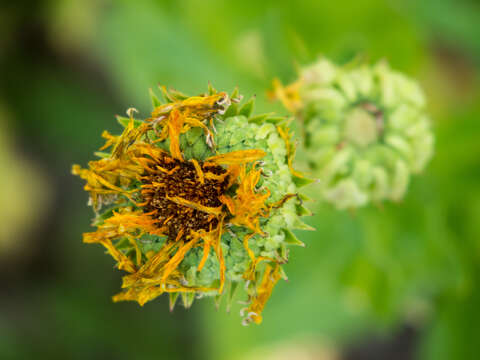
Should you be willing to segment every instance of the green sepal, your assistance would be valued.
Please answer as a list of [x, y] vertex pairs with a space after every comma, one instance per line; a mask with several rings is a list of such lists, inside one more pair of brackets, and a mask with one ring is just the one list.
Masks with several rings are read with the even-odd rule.
[[98, 157], [103, 159], [108, 158], [111, 156], [111, 153], [107, 152], [97, 151], [98, 152], [94, 152], [94, 155]]
[[285, 244], [283, 243], [281, 244], [280, 245], [279, 251], [280, 259], [281, 261], [286, 263], [288, 260], [288, 250]]
[[291, 229], [302, 230], [310, 231], [314, 231], [317, 230], [313, 227], [303, 222], [298, 218], [294, 221], [294, 223]]
[[165, 86], [159, 86], [160, 89], [162, 93], [163, 99], [164, 97], [165, 102], [170, 103], [174, 102], [175, 100], [168, 92]]
[[217, 93], [217, 91], [213, 86], [211, 83], [212, 82], [208, 82], [208, 94], [209, 96], [213, 95]]
[[238, 105], [235, 103], [231, 103], [230, 105], [223, 116], [224, 119], [226, 119], [230, 117], [237, 116], [238, 114]]
[[92, 226], [98, 226], [103, 224], [105, 220], [109, 218], [113, 215], [113, 211], [118, 209], [119, 207], [118, 205], [114, 205], [102, 211], [104, 212], [97, 214], [92, 223]]
[[290, 245], [305, 247], [305, 244], [297, 238], [293, 232], [288, 229], [283, 229], [285, 236], [284, 242]]
[[214, 297], [214, 301], [216, 309], [218, 310], [220, 306], [222, 298], [223, 297], [222, 294], [220, 294], [215, 296]]
[[[130, 122], [130, 118], [129, 118], [122, 116], [117, 115], [116, 118], [119, 124], [126, 128]], [[135, 128], [139, 126], [144, 123], [144, 121], [137, 119], [133, 119]]]
[[157, 107], [162, 105], [161, 101], [158, 98], [151, 88], [149, 89], [149, 93], [152, 105], [154, 109]]
[[193, 303], [195, 298], [195, 293], [193, 292], [189, 293], [183, 292], [181, 294], [182, 301], [185, 308], [188, 309], [192, 306]]
[[312, 198], [311, 198], [306, 195], [302, 193], [298, 193], [297, 195], [300, 200], [303, 201], [313, 201]]
[[275, 117], [268, 117], [265, 121], [265, 122], [271, 123], [275, 125], [279, 124], [285, 121], [286, 120], [285, 117], [277, 116]]
[[255, 96], [252, 96], [247, 102], [242, 105], [238, 111], [238, 115], [243, 115], [248, 118], [249, 118], [252, 112], [253, 112], [255, 100]]
[[312, 212], [307, 208], [301, 204], [296, 204], [296, 211], [297, 215], [302, 216], [311, 216], [312, 214]]
[[300, 177], [292, 174], [292, 179], [295, 184], [298, 188], [308, 185], [314, 182], [315, 182], [315, 180], [303, 177]]
[[230, 99], [234, 99], [238, 97], [239, 95], [239, 91], [238, 87], [235, 87], [235, 88], [230, 96]]
[[274, 113], [265, 113], [267, 114], [263, 114], [252, 117], [248, 119], [248, 122], [251, 123], [256, 123], [254, 124], [260, 125], [264, 123], [269, 116], [273, 114]]
[[[119, 239], [114, 243], [117, 250], [127, 250], [132, 249], [132, 246], [128, 239], [129, 238], [123, 237]], [[127, 255], [126, 253], [125, 255]]]
[[280, 269], [280, 272], [279, 272], [282, 279], [286, 281], [288, 281], [288, 277], [286, 273], [283, 268], [282, 266]]
[[230, 286], [229, 291], [227, 295], [226, 311], [229, 312], [230, 312], [231, 306], [233, 302], [234, 297], [236, 293], [237, 288], [239, 283], [235, 281], [235, 282], [232, 281]]
[[176, 100], [174, 101], [181, 101], [186, 99], [190, 96], [188, 96], [181, 92], [177, 90], [173, 89], [172, 88], [169, 92], [170, 96]]
[[180, 293], [176, 292], [174, 293], [169, 293], [169, 306], [170, 312], [173, 312], [175, 305]]

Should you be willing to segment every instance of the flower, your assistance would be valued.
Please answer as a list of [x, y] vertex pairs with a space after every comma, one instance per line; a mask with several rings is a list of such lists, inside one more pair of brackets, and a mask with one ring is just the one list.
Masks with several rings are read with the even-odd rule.
[[433, 154], [434, 137], [430, 127], [430, 120], [425, 111], [425, 97], [417, 82], [396, 71], [391, 70], [385, 61], [372, 66], [368, 64], [339, 66], [323, 58], [315, 63], [302, 69], [299, 80], [285, 87], [275, 80], [272, 96], [280, 100], [289, 111], [302, 123], [304, 131], [303, 143], [310, 168], [320, 181], [321, 197], [339, 209], [354, 208], [373, 202], [377, 203], [386, 199], [397, 201], [402, 199], [407, 189], [411, 174], [417, 174], [423, 170]]
[[133, 119], [134, 108], [127, 110], [129, 118], [117, 117], [125, 129], [119, 137], [103, 132], [106, 143], [100, 150], [111, 150], [96, 153], [101, 159], [89, 163], [86, 169], [74, 164], [72, 172], [86, 181], [85, 189], [90, 195], [90, 202], [96, 214], [93, 224], [98, 229], [83, 235], [84, 243], [100, 243], [116, 261], [119, 269], [128, 272], [123, 278], [123, 291], [113, 297], [114, 301], [133, 300], [142, 305], [164, 293], [169, 293], [172, 310], [180, 293], [185, 307], [191, 306], [195, 297], [218, 296], [224, 293], [227, 285], [232, 293], [240, 282], [244, 282], [248, 296], [245, 323], [262, 321], [261, 313], [277, 281], [287, 277], [281, 267], [288, 259], [287, 245], [303, 245], [290, 230], [309, 228], [298, 217], [308, 213], [296, 188], [309, 182], [292, 169], [293, 147], [284, 119], [269, 115], [251, 116], [254, 104], [254, 98], [240, 106], [240, 98], [237, 91], [229, 96], [210, 87], [209, 93], [191, 97], [161, 88], [166, 101], [162, 103], [151, 93], [154, 108], [149, 118], [143, 120]]

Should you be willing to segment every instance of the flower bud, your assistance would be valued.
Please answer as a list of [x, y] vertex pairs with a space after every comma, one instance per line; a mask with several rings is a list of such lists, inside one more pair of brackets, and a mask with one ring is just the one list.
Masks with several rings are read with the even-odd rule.
[[314, 176], [319, 179], [321, 197], [339, 209], [354, 208], [362, 206], [370, 202], [380, 202], [387, 199], [397, 201], [402, 199], [407, 189], [411, 174], [416, 174], [423, 170], [433, 154], [434, 137], [430, 128], [430, 120], [425, 111], [425, 97], [417, 82], [400, 73], [390, 69], [385, 61], [372, 66], [364, 64], [357, 66], [338, 66], [323, 57], [315, 63], [302, 69], [299, 80], [285, 88], [275, 80], [273, 95], [282, 101], [286, 108], [294, 114], [304, 128], [303, 144], [306, 150], [306, 157]]

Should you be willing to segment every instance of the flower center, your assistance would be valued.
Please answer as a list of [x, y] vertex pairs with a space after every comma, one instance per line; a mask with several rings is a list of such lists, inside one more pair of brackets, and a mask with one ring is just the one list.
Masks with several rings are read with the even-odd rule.
[[[186, 239], [192, 230], [197, 231], [201, 230], [210, 231], [218, 225], [218, 217], [202, 208], [217, 208], [223, 205], [218, 198], [224, 194], [228, 185], [228, 176], [222, 176], [227, 172], [222, 166], [200, 163], [196, 166], [190, 162], [175, 159], [165, 154], [161, 157], [156, 159], [156, 163], [148, 167], [146, 176], [142, 176], [142, 195], [144, 203], [144, 212], [149, 213], [159, 221], [159, 226], [166, 227], [169, 240], [174, 240], [178, 238], [180, 231], [182, 238]], [[209, 177], [203, 176], [208, 171]]]
[[381, 111], [376, 108], [372, 103], [364, 103], [362, 106], [353, 108], [347, 115], [345, 123], [344, 134], [346, 139], [355, 145], [361, 147], [365, 147], [377, 141], [382, 134], [383, 130], [383, 115]]

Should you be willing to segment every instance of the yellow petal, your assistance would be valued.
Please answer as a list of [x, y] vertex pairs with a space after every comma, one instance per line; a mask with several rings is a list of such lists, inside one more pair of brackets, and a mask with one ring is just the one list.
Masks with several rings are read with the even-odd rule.
[[239, 164], [243, 164], [255, 161], [262, 158], [267, 155], [263, 150], [255, 149], [250, 149], [248, 150], [242, 150], [234, 151], [224, 154], [213, 156], [206, 159], [206, 161], [222, 165]]

